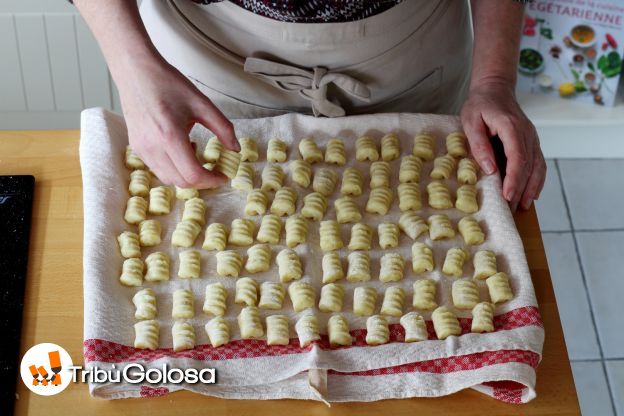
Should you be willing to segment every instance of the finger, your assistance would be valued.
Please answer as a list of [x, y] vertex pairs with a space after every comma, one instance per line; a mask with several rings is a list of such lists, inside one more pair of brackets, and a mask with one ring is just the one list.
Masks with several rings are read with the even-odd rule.
[[181, 186], [200, 189], [213, 188], [222, 185], [225, 181], [225, 177], [217, 172], [210, 172], [201, 166], [196, 157], [190, 141], [186, 135], [179, 135], [169, 139], [167, 147], [167, 155], [168, 155], [183, 181]]
[[507, 160], [506, 174], [503, 185], [503, 194], [506, 200], [509, 201], [513, 212], [514, 212], [523, 193], [530, 173], [532, 169], [532, 161], [529, 157], [529, 153], [531, 149], [527, 148], [525, 137], [518, 132], [511, 123], [504, 122], [498, 130]]
[[536, 199], [540, 191], [544, 181], [546, 169], [546, 165], [541, 156], [541, 153], [537, 153], [531, 174], [527, 182], [521, 201], [521, 207], [526, 210], [530, 207], [532, 202]]
[[182, 178], [174, 167], [163, 148], [155, 144], [150, 140], [141, 140], [141, 141], [132, 146], [147, 166], [163, 184], [171, 185], [177, 182], [181, 182]]
[[236, 137], [233, 125], [230, 120], [226, 118], [220, 110], [206, 97], [202, 95], [195, 109], [195, 115], [199, 122], [213, 132], [218, 138], [221, 143], [228, 149], [236, 151], [240, 151], [240, 145]]
[[472, 116], [470, 117], [466, 117], [462, 120], [465, 133], [469, 142], [472, 153], [482, 170], [489, 175], [496, 171], [496, 166], [494, 154], [489, 140], [485, 124], [484, 123], [480, 116]]

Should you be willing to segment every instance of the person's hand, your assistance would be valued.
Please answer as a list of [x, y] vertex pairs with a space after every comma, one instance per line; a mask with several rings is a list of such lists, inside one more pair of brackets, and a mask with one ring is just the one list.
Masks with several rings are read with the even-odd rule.
[[474, 157], [481, 168], [487, 175], [496, 172], [496, 162], [489, 138], [495, 135], [499, 136], [504, 146], [504, 151], [507, 158], [507, 164], [503, 186], [503, 195], [514, 212], [519, 204], [524, 209], [528, 209], [539, 196], [544, 184], [546, 172], [546, 166], [535, 127], [527, 117], [517, 103], [512, 86], [505, 82], [488, 80], [472, 86], [461, 112], [461, 120]]

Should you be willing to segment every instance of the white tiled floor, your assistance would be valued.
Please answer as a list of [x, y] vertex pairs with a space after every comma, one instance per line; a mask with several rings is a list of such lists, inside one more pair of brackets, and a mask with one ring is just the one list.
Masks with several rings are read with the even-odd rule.
[[543, 193], [536, 205], [549, 264], [581, 406], [584, 415], [624, 415], [624, 316], [621, 305], [624, 301], [624, 270], [621, 265], [624, 257], [624, 193], [624, 160], [571, 159], [571, 160], [548, 160], [548, 176]]

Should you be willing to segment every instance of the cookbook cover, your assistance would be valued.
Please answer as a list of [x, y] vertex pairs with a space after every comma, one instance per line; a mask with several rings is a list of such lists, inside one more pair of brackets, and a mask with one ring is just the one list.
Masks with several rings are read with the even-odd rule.
[[615, 99], [619, 79], [622, 69], [622, 54], [624, 42], [624, 0], [535, 0], [527, 5], [526, 9], [518, 70], [518, 90], [539, 94], [545, 94], [592, 104], [612, 106]]

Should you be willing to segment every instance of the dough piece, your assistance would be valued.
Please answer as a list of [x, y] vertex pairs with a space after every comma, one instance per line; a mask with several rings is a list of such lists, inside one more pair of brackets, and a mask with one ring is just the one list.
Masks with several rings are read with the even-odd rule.
[[374, 314], [376, 306], [377, 298], [377, 293], [376, 289], [370, 286], [359, 286], [354, 289], [353, 294], [353, 313], [358, 316], [369, 316]]
[[325, 157], [325, 162], [328, 164], [332, 164], [342, 166], [346, 164], [346, 153], [344, 144], [342, 140], [335, 138], [333, 138], [328, 141], [326, 148]]
[[242, 304], [248, 306], [256, 306], [258, 299], [258, 283], [254, 280], [248, 277], [244, 277], [236, 280], [235, 291], [235, 304]]
[[147, 256], [145, 260], [146, 269], [145, 280], [149, 282], [159, 282], [169, 280], [170, 276], [170, 258], [166, 253], [162, 252], [154, 252]]
[[239, 190], [252, 190], [254, 187], [254, 180], [255, 170], [252, 163], [246, 162], [241, 162], [238, 167], [236, 175], [232, 180], [231, 183], [232, 188]]
[[329, 340], [331, 347], [340, 346], [347, 346], [352, 345], [352, 337], [349, 331], [349, 325], [347, 319], [343, 316], [339, 314], [330, 317], [327, 323], [327, 327]]
[[436, 158], [435, 159], [433, 164], [434, 166], [429, 176], [433, 179], [445, 180], [450, 178], [455, 167], [457, 162], [451, 155], [447, 154]]
[[260, 338], [264, 335], [264, 331], [261, 320], [258, 308], [254, 306], [247, 306], [242, 308], [240, 313], [237, 318], [238, 323], [241, 336], [242, 339], [253, 339]]
[[436, 297], [436, 284], [434, 280], [430, 279], [421, 279], [415, 281], [413, 285], [413, 301], [412, 305], [414, 309], [423, 310], [431, 310], [437, 307], [438, 305], [435, 299]]
[[132, 224], [138, 224], [146, 219], [147, 215], [148, 205], [147, 201], [142, 197], [137, 196], [133, 196], [128, 199], [125, 213], [124, 218], [127, 223]]
[[471, 214], [477, 212], [479, 208], [477, 200], [477, 190], [475, 185], [470, 185], [461, 185], [457, 190], [457, 197], [455, 207], [459, 210], [466, 213]]
[[463, 273], [463, 267], [464, 263], [469, 257], [469, 253], [465, 250], [459, 247], [455, 247], [448, 250], [442, 268], [442, 272], [447, 275], [457, 277], [461, 277]]
[[425, 272], [429, 272], [433, 271], [434, 267], [434, 261], [432, 249], [424, 243], [420, 242], [414, 242], [412, 246], [412, 265], [413, 271], [417, 274], [421, 274]]
[[200, 274], [200, 268], [201, 258], [200, 254], [198, 250], [186, 250], [179, 252], [179, 264], [178, 277], [183, 279], [192, 278], [199, 278]]
[[432, 319], [437, 338], [443, 340], [452, 335], [458, 336], [461, 335], [461, 327], [457, 318], [454, 313], [444, 306], [439, 306], [432, 314]]
[[138, 196], [145, 197], [149, 195], [151, 174], [146, 170], [137, 169], [131, 172], [130, 177], [129, 187], [128, 188], [130, 195], [134, 196]]
[[201, 225], [205, 225], [206, 204], [203, 199], [199, 198], [193, 198], [186, 201], [185, 203], [182, 217], [182, 221], [194, 221]]
[[356, 161], [365, 161], [367, 160], [372, 161], [377, 161], [379, 158], [379, 153], [375, 141], [371, 137], [367, 136], [361, 136], [356, 141]]
[[429, 134], [425, 133], [421, 133], [415, 136], [414, 141], [413, 154], [423, 160], [428, 161], [434, 159], [434, 151], [435, 141], [434, 137]]
[[464, 158], [459, 161], [457, 175], [458, 182], [461, 184], [467, 184], [474, 185], [477, 183], [478, 177], [479, 168], [477, 163], [472, 159], [468, 158]]
[[380, 312], [383, 315], [398, 317], [402, 317], [405, 300], [405, 293], [404, 289], [398, 286], [391, 286], [386, 289], [383, 300]]
[[243, 265], [243, 259], [241, 255], [235, 251], [231, 250], [219, 251], [221, 252], [216, 253], [217, 264], [216, 271], [219, 276], [228, 277], [238, 277], [241, 269]]
[[262, 217], [261, 224], [257, 236], [257, 240], [262, 243], [274, 244], [278, 244], [281, 237], [281, 233], [283, 225], [281, 218], [277, 216], [272, 214], [267, 215]]
[[343, 306], [344, 288], [340, 284], [334, 283], [330, 283], [322, 286], [320, 300], [318, 306], [319, 310], [323, 312], [337, 312], [341, 311]]
[[239, 139], [240, 148], [241, 162], [256, 162], [259, 158], [259, 154], [257, 144], [255, 140], [251, 138], [247, 137], [243, 137]]
[[308, 283], [301, 281], [298, 281], [291, 283], [288, 289], [288, 293], [291, 299], [292, 304], [294, 312], [300, 312], [304, 310], [309, 308], [313, 308], [315, 304], [315, 292], [313, 287]]
[[311, 164], [317, 163], [323, 161], [323, 152], [319, 148], [316, 143], [312, 138], [303, 138], [299, 143], [298, 148], [302, 159], [307, 162]]
[[425, 321], [423, 317], [419, 314], [412, 311], [402, 316], [399, 323], [403, 326], [405, 333], [405, 342], [413, 342], [424, 341], [428, 339], [428, 333]]
[[170, 213], [171, 205], [171, 201], [173, 192], [170, 187], [166, 186], [159, 186], [150, 189], [149, 213], [153, 215], [165, 215]]
[[231, 224], [231, 227], [228, 239], [228, 243], [232, 245], [239, 246], [248, 246], [252, 244], [254, 236], [255, 228], [255, 223], [252, 219], [246, 218], [240, 219], [234, 219]]
[[429, 231], [431, 240], [438, 240], [448, 238], [452, 238], [456, 235], [449, 218], [444, 214], [435, 214], [428, 217]]
[[297, 333], [299, 339], [300, 347], [304, 348], [308, 346], [315, 341], [320, 340], [320, 336], [318, 322], [316, 316], [312, 315], [304, 315], [299, 319], [295, 325], [295, 329]]
[[306, 243], [308, 235], [308, 225], [307, 220], [302, 216], [297, 214], [287, 218], [285, 225], [286, 235], [286, 244], [289, 248], [293, 248], [300, 244]]
[[303, 160], [295, 160], [289, 163], [289, 168], [291, 172], [291, 177], [293, 181], [300, 186], [304, 188], [308, 188], [311, 182], [313, 174], [311, 164]]
[[141, 256], [140, 246], [139, 241], [139, 237], [136, 233], [128, 231], [123, 231], [117, 238], [118, 243], [120, 248], [121, 255], [125, 258], [137, 258]]
[[125, 166], [129, 169], [133, 170], [138, 169], [145, 169], [146, 167], [144, 163], [136, 153], [132, 150], [130, 146], [126, 146], [125, 155]]
[[371, 279], [370, 262], [370, 257], [368, 252], [363, 252], [358, 251], [348, 254], [348, 269], [346, 279], [350, 282], [357, 282], [368, 281]]
[[370, 213], [381, 215], [386, 215], [390, 209], [393, 199], [393, 194], [391, 188], [381, 187], [379, 188], [371, 189], [365, 210]]
[[343, 172], [342, 183], [340, 191], [342, 195], [354, 196], [358, 196], [362, 194], [363, 182], [363, 176], [361, 172], [357, 169], [353, 167], [347, 167]]
[[265, 192], [276, 191], [282, 187], [284, 177], [284, 173], [282, 168], [278, 165], [267, 164], [264, 168], [261, 175], [262, 180], [261, 189]]
[[278, 310], [282, 308], [283, 303], [285, 295], [285, 291], [282, 283], [266, 281], [261, 284], [260, 289], [260, 298], [258, 306], [262, 309]]
[[409, 155], [402, 158], [399, 170], [399, 183], [418, 183], [420, 179], [422, 167], [422, 160], [418, 157], [413, 155]]
[[494, 309], [494, 305], [489, 302], [479, 302], [472, 310], [472, 315], [473, 317], [471, 327], [471, 332], [475, 333], [492, 332], [494, 331], [493, 317]]
[[175, 187], [175, 193], [176, 199], [185, 200], [187, 200], [193, 198], [199, 197], [199, 192], [197, 189], [191, 188], [183, 188], [176, 186]]
[[172, 325], [172, 330], [173, 350], [176, 352], [192, 349], [195, 347], [195, 335], [193, 326], [189, 322], [177, 321]]
[[381, 142], [381, 156], [384, 161], [391, 161], [397, 159], [400, 155], [400, 146], [398, 136], [394, 133], [389, 133], [382, 137]]
[[337, 221], [329, 220], [320, 222], [319, 230], [320, 238], [320, 246], [322, 251], [325, 252], [337, 250], [341, 249], [344, 245], [342, 240], [340, 226]]
[[141, 246], [146, 247], [152, 247], [157, 245], [161, 243], [161, 224], [157, 220], [149, 219], [140, 222], [138, 226], [139, 236], [139, 241]]
[[220, 156], [221, 152], [224, 148], [223, 144], [219, 140], [216, 136], [212, 136], [208, 141], [204, 149], [203, 154], [203, 158], [206, 162], [211, 163], [216, 163]]
[[216, 169], [230, 179], [234, 179], [237, 174], [240, 162], [241, 157], [239, 153], [228, 149], [223, 149], [217, 162], [216, 163]]
[[387, 343], [389, 341], [390, 333], [388, 323], [385, 317], [379, 315], [375, 315], [368, 318], [366, 324], [367, 327], [366, 342], [369, 345], [379, 345]]
[[349, 244], [348, 249], [353, 251], [358, 250], [370, 250], [372, 246], [372, 241], [373, 229], [369, 225], [361, 223], [355, 223], [351, 229], [351, 236]]
[[245, 269], [251, 274], [268, 271], [270, 269], [271, 261], [271, 257], [272, 253], [271, 248], [268, 244], [257, 244], [250, 247], [247, 251], [247, 260], [245, 265]]
[[424, 233], [428, 231], [429, 227], [425, 221], [419, 216], [415, 212], [408, 211], [401, 214], [399, 221], [399, 228], [409, 237], [414, 240]]
[[428, 199], [430, 207], [437, 209], [449, 209], [453, 207], [453, 204], [451, 200], [451, 192], [446, 183], [439, 181], [435, 180], [430, 182], [427, 186]]
[[509, 300], [513, 299], [513, 295], [512, 291], [507, 274], [503, 272], [499, 272], [486, 279], [486, 282], [488, 289], [490, 297], [492, 303], [496, 304], [505, 302]]
[[280, 280], [283, 284], [291, 281], [300, 279], [303, 275], [303, 268], [299, 257], [295, 251], [291, 249], [284, 249], [279, 252], [276, 258]]
[[155, 320], [145, 320], [138, 322], [134, 325], [135, 335], [134, 348], [155, 350], [158, 348], [160, 324]]
[[216, 316], [209, 321], [205, 326], [205, 330], [208, 336], [211, 345], [215, 348], [228, 344], [230, 340], [230, 333], [229, 326], [225, 318], [221, 316]]
[[357, 202], [353, 197], [348, 196], [344, 196], [335, 200], [334, 204], [336, 215], [337, 222], [341, 224], [346, 223], [354, 223], [358, 222], [363, 218], [359, 210]]
[[153, 319], [157, 316], [157, 311], [156, 296], [154, 290], [150, 288], [146, 288], [139, 291], [133, 296], [132, 300], [134, 305], [136, 309], [135, 314], [135, 319], [140, 320], [148, 320]]
[[398, 253], [387, 253], [382, 256], [380, 262], [380, 271], [379, 280], [384, 283], [402, 280], [404, 274], [405, 261], [403, 256]]
[[271, 213], [275, 215], [282, 216], [286, 216], [294, 214], [296, 210], [296, 205], [298, 194], [293, 188], [289, 187], [283, 187], [276, 192], [273, 202], [271, 206]]
[[172, 298], [173, 298], [172, 307], [172, 318], [177, 319], [186, 319], [194, 317], [194, 301], [193, 294], [190, 290], [184, 289], [178, 289], [174, 291]]
[[288, 345], [290, 341], [289, 321], [287, 315], [272, 315], [266, 317], [266, 325], [267, 341], [267, 345]]
[[474, 279], [482, 280], [487, 278], [497, 273], [497, 266], [496, 257], [495, 253], [489, 250], [483, 250], [475, 253], [473, 258], [474, 270]]
[[176, 247], [183, 247], [187, 248], [193, 246], [198, 236], [201, 231], [201, 227], [196, 221], [182, 221], [177, 224], [172, 234], [171, 240], [171, 244]]
[[456, 158], [465, 157], [469, 154], [466, 145], [466, 139], [465, 135], [461, 132], [451, 132], [446, 138], [446, 145], [447, 151], [451, 156]]
[[398, 185], [399, 208], [402, 211], [415, 210], [419, 210], [422, 206], [420, 188], [418, 183], [402, 183]]
[[259, 215], [263, 215], [266, 213], [268, 205], [268, 197], [266, 192], [260, 189], [253, 189], [247, 194], [246, 203], [244, 211], [246, 215], [255, 216]]
[[322, 261], [322, 267], [323, 273], [322, 282], [323, 284], [330, 283], [340, 280], [344, 278], [344, 271], [341, 260], [339, 255], [337, 251], [333, 251], [324, 254]]
[[144, 263], [141, 259], [137, 258], [129, 258], [124, 261], [122, 267], [122, 272], [120, 276], [120, 283], [126, 286], [141, 286], [143, 282]]
[[205, 235], [205, 239], [202, 246], [203, 250], [213, 251], [211, 250], [221, 251], [225, 249], [228, 235], [226, 225], [219, 223], [212, 223], [206, 228]]
[[334, 192], [338, 179], [338, 174], [334, 171], [328, 168], [321, 168], [315, 173], [312, 186], [313, 190], [325, 196], [330, 196]]
[[323, 195], [317, 192], [313, 192], [303, 197], [304, 204], [301, 210], [303, 217], [315, 221], [320, 221], [324, 217], [327, 207], [327, 198]]
[[479, 292], [476, 283], [472, 280], [458, 280], [452, 283], [452, 297], [454, 306], [459, 309], [472, 309], [479, 301]]
[[373, 189], [382, 187], [386, 187], [386, 188], [390, 186], [390, 166], [388, 162], [384, 161], [375, 161], [370, 166], [370, 188]]
[[276, 163], [279, 162], [283, 162], [287, 160], [287, 151], [288, 147], [286, 143], [276, 138], [274, 138], [269, 140], [268, 144], [267, 155], [267, 161]]
[[383, 249], [394, 248], [398, 246], [399, 240], [399, 226], [394, 223], [379, 223], [378, 228], [379, 246]]
[[478, 222], [475, 218], [470, 216], [466, 216], [461, 219], [458, 223], [458, 229], [462, 236], [466, 244], [471, 245], [478, 245], [482, 244], [485, 240], [485, 235], [480, 226]]
[[210, 314], [216, 316], [224, 316], [227, 308], [227, 303], [228, 291], [222, 283], [218, 282], [207, 285], [205, 289], [205, 300], [203, 306], [203, 313]]

